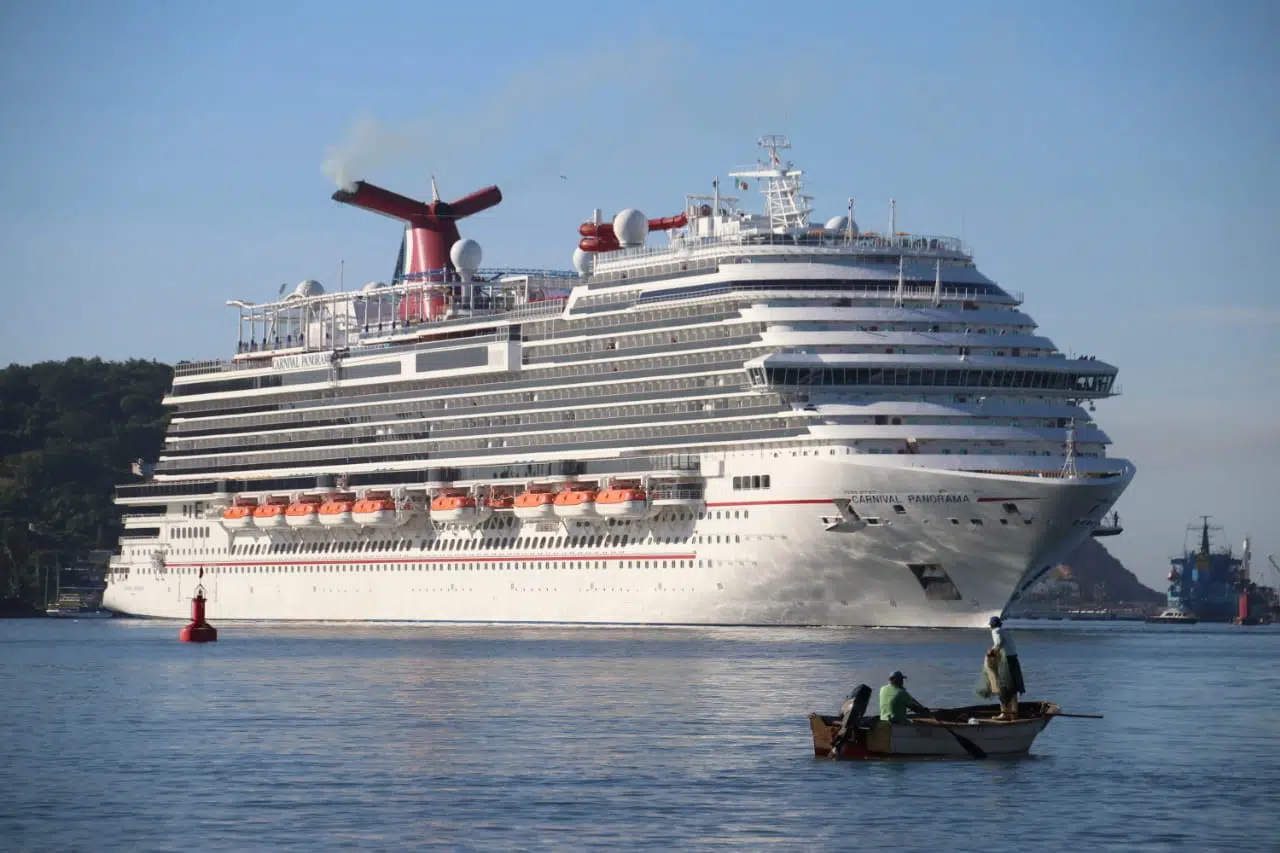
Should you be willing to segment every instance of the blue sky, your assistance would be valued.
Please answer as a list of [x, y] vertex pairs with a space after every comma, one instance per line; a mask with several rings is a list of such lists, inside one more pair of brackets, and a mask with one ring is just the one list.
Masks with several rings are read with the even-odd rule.
[[760, 133], [788, 132], [822, 217], [840, 213], [853, 194], [864, 227], [884, 226], [889, 197], [897, 198], [900, 228], [965, 237], [985, 272], [1027, 298], [1026, 308], [1061, 348], [1118, 363], [1123, 395], [1098, 407], [1098, 421], [1141, 472], [1119, 507], [1128, 531], [1107, 544], [1138, 576], [1157, 586], [1194, 516], [1212, 513], [1235, 542], [1252, 532], [1259, 553], [1280, 552], [1280, 282], [1280, 72], [1280, 5], [1265, 2], [889, 3], [579, 4], [370, 2], [114, 3], [18, 2], [0, 9], [0, 158], [0, 282], [8, 307], [0, 316], [0, 364], [93, 355], [173, 359], [229, 356], [236, 332], [227, 298], [267, 299], [283, 283], [314, 277], [334, 287], [343, 261], [347, 287], [390, 276], [400, 235], [393, 222], [333, 203], [322, 164], [337, 153], [358, 176], [422, 197], [434, 171], [447, 198], [498, 182], [507, 200], [463, 227], [484, 246], [486, 265], [568, 267], [578, 225], [597, 205], [608, 212], [632, 205], [654, 216], [679, 212], [685, 192], [708, 191], [713, 177], [753, 158]]

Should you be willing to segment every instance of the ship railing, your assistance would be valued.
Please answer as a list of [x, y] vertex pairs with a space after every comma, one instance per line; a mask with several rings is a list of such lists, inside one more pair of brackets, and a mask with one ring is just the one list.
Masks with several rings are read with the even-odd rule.
[[121, 515], [121, 520], [122, 524], [127, 525], [130, 523], [158, 523], [164, 520], [165, 514], [162, 512], [153, 514], [143, 513], [129, 513]]
[[222, 359], [209, 359], [207, 360], [180, 362], [175, 366], [174, 371], [175, 376], [183, 376], [222, 372], [232, 368], [232, 363]]
[[878, 256], [886, 252], [927, 259], [972, 261], [972, 253], [956, 238], [929, 235], [879, 236], [856, 236], [851, 239], [818, 229], [819, 237], [808, 234], [756, 234], [677, 239], [674, 244], [628, 248], [600, 254], [596, 259], [596, 266], [605, 268], [593, 272], [592, 279], [598, 279], [615, 272], [623, 273], [642, 268], [648, 265], [634, 263], [656, 258], [693, 262], [708, 257], [730, 262], [737, 258], [748, 260], [755, 257], [816, 257], [823, 263], [834, 257]]
[[600, 255], [603, 261], [611, 263], [671, 254], [677, 251], [693, 253], [703, 250], [728, 250], [738, 254], [747, 251], [780, 254], [808, 251], [826, 254], [872, 253], [886, 251], [905, 252], [923, 256], [971, 259], [972, 253], [960, 239], [948, 236], [903, 234], [890, 236], [871, 233], [849, 235], [845, 232], [826, 231], [820, 227], [797, 233], [745, 233], [718, 235], [709, 237], [676, 237], [673, 244], [620, 249]]
[[[615, 310], [641, 304], [715, 298], [733, 293], [746, 296], [777, 297], [783, 292], [767, 283], [752, 282], [748, 283], [726, 283], [712, 287], [671, 291], [658, 291], [622, 299], [609, 299], [606, 294], [593, 294], [580, 300], [578, 304], [585, 308], [607, 308]], [[850, 287], [842, 284], [837, 285], [815, 278], [811, 287], [797, 286], [797, 282], [787, 282], [787, 293], [816, 293], [846, 299], [893, 301], [899, 294], [896, 289]], [[963, 302], [971, 303], [992, 302], [993, 293], [983, 290], [959, 290], [952, 288], [942, 291], [941, 298], [942, 303]], [[918, 285], [908, 285], [900, 292], [903, 300], [915, 303], [932, 301], [934, 288]], [[1022, 300], [1022, 293], [1016, 292], [1007, 295], [1019, 304]], [[993, 304], [1008, 305], [1008, 301], [1000, 301]]]
[[652, 470], [664, 470], [678, 472], [690, 472], [695, 473], [701, 471], [701, 456], [692, 454], [662, 454], [651, 456]]
[[656, 486], [650, 489], [649, 496], [651, 500], [703, 500], [705, 493], [704, 485], [700, 483], [688, 483]]
[[[357, 345], [365, 323], [355, 323], [357, 315], [351, 304], [382, 299], [391, 302], [389, 324], [391, 331], [409, 334], [424, 328], [439, 328], [473, 321], [477, 318], [514, 319], [552, 315], [563, 311], [569, 289], [577, 282], [578, 274], [560, 270], [518, 269], [481, 270], [474, 281], [464, 284], [453, 271], [432, 271], [403, 278], [378, 290], [329, 293], [259, 304], [231, 301], [239, 309], [242, 334], [246, 323], [250, 329], [249, 340], [241, 339], [237, 346], [237, 356], [262, 356], [229, 360], [207, 360], [179, 364], [175, 370], [176, 377], [250, 369], [262, 369], [267, 356], [327, 352]], [[405, 322], [398, 317], [404, 302], [422, 290], [436, 286], [456, 291], [465, 287], [474, 287], [476, 308], [455, 301], [453, 316], [443, 319], [416, 318]], [[312, 325], [325, 329], [319, 342], [310, 341], [300, 329]], [[274, 329], [294, 329], [284, 334], [265, 334]], [[313, 311], [325, 312], [309, 320]], [[253, 331], [264, 332], [261, 340]]]

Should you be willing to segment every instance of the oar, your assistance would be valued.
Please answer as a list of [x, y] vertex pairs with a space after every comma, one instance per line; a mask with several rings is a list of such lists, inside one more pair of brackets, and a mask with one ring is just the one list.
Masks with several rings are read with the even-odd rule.
[[971, 757], [980, 760], [987, 758], [986, 752], [976, 744], [969, 739], [961, 735], [948, 726], [944, 725], [935, 717], [935, 722], [952, 736]]
[[942, 728], [952, 735], [967, 753], [973, 758], [981, 760], [987, 758], [987, 753], [969, 739], [962, 736], [952, 729], [944, 725]]

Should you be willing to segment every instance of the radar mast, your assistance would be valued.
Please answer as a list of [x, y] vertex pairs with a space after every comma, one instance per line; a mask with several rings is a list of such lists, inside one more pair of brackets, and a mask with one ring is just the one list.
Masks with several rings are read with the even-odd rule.
[[786, 135], [770, 134], [758, 139], [758, 146], [768, 153], [768, 163], [757, 162], [757, 168], [731, 172], [729, 176], [739, 179], [752, 178], [765, 181], [762, 191], [766, 201], [766, 214], [769, 218], [771, 230], [778, 234], [793, 229], [803, 229], [809, 226], [812, 197], [801, 194], [803, 170], [794, 169], [792, 161], [782, 162], [778, 152], [792, 148]]

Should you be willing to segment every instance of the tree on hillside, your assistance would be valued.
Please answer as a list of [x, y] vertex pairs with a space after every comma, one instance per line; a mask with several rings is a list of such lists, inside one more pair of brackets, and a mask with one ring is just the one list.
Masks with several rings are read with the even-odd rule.
[[47, 362], [28, 366], [12, 365], [0, 372], [0, 598], [21, 598], [41, 604], [40, 571], [89, 548], [114, 548], [122, 528], [112, 500], [115, 485], [128, 480], [131, 460], [155, 458], [161, 448], [168, 416], [160, 401], [172, 381], [172, 368], [152, 361], [105, 362], [99, 359], [72, 358], [64, 362]]

